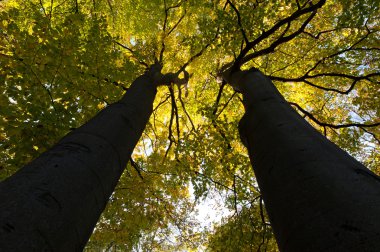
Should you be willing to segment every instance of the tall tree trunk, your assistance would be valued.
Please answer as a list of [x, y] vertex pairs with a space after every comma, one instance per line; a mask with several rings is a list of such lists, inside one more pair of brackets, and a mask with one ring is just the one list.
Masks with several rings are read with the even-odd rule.
[[242, 140], [248, 149], [251, 161], [280, 250], [287, 251], [380, 251], [380, 178], [319, 133], [291, 108], [269, 79], [257, 71], [250, 71], [239, 81], [246, 112], [239, 125], [239, 129]]
[[133, 150], [143, 131], [152, 111], [152, 105], [156, 92], [156, 88], [146, 73], [134, 82], [120, 101], [111, 105], [102, 111], [91, 120], [62, 139], [51, 149], [21, 169], [15, 174], [0, 184], [0, 251], [82, 251], [92, 232], [97, 221], [112, 193], [128, 161]]

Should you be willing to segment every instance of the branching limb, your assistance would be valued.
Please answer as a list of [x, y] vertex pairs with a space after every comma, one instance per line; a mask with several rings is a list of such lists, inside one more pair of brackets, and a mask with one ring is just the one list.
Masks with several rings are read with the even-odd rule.
[[183, 19], [184, 18], [186, 14], [186, 9], [185, 12], [177, 22], [169, 31], [168, 33], [166, 32], [168, 24], [169, 12], [172, 9], [179, 8], [183, 3], [184, 2], [188, 0], [186, 0], [180, 1], [176, 4], [172, 6], [167, 7], [166, 0], [164, 0], [164, 9], [165, 15], [163, 25], [163, 34], [161, 40], [161, 50], [160, 50], [158, 62], [162, 64], [163, 62], [163, 56], [166, 48], [165, 43], [165, 39], [173, 32]]
[[314, 17], [315, 16], [317, 12], [313, 11], [311, 15], [307, 18], [298, 30], [287, 36], [285, 36], [285, 35], [288, 30], [290, 26], [290, 21], [287, 25], [284, 31], [280, 36], [278, 39], [277, 39], [268, 47], [245, 56], [239, 60], [241, 66], [242, 65], [247, 62], [253, 59], [266, 54], [271, 53], [275, 51], [276, 47], [289, 41], [293, 39], [297, 36], [303, 32], [306, 27]]
[[366, 31], [367, 31], [365, 35], [346, 49], [339, 50], [339, 51], [329, 55], [322, 58], [314, 64], [314, 66], [309, 69], [305, 74], [304, 76], [306, 76], [310, 74], [313, 71], [321, 64], [322, 64], [327, 60], [343, 54], [347, 52], [356, 50], [356, 46], [366, 39], [371, 34], [375, 31], [373, 31], [369, 30], [366, 26]]
[[[347, 48], [334, 53], [324, 57], [319, 60], [310, 68], [306, 72], [303, 76], [295, 78], [287, 78], [275, 76], [267, 76], [274, 80], [284, 82], [302, 82], [314, 87], [327, 91], [331, 91], [336, 92], [342, 94], [347, 94], [351, 92], [354, 88], [357, 83], [362, 80], [367, 80], [374, 83], [379, 83], [370, 79], [373, 77], [380, 76], [380, 73], [371, 73], [366, 75], [358, 76], [342, 73], [333, 73], [335, 72], [328, 73], [324, 73], [310, 74], [315, 70], [321, 65], [325, 63], [328, 60], [348, 52], [350, 51], [371, 50], [378, 50], [377, 46], [372, 48], [356, 47], [363, 41], [372, 33], [375, 32], [370, 30], [366, 26], [366, 34], [354, 43]], [[334, 88], [323, 87], [312, 82], [311, 79], [315, 79], [321, 77], [338, 77], [342, 78], [351, 79], [352, 82], [347, 90], [341, 90]]]
[[[281, 20], [275, 24], [272, 28], [268, 30], [263, 32], [259, 37], [252, 41], [247, 44], [245, 48], [244, 48], [236, 59], [232, 67], [234, 69], [232, 70], [239, 69], [241, 65], [248, 61], [248, 59], [243, 60], [246, 56], [249, 51], [264, 40], [272, 35], [282, 27], [302, 16], [308, 13], [313, 13], [320, 8], [325, 4], [326, 0], [321, 0], [315, 4], [310, 3], [309, 7], [299, 9], [293, 13], [293, 14], [288, 17]], [[310, 15], [308, 19], [314, 17], [315, 13], [314, 15]], [[251, 55], [251, 59], [255, 55]], [[304, 23], [305, 27], [307, 24]], [[307, 23], [310, 21], [309, 19]]]
[[333, 28], [335, 29], [331, 29], [319, 32], [317, 35], [313, 35], [312, 33], [305, 31], [303, 31], [303, 34], [305, 34], [309, 36], [314, 39], [318, 40], [320, 37], [322, 35], [326, 33], [328, 33], [333, 32], [344, 28]]

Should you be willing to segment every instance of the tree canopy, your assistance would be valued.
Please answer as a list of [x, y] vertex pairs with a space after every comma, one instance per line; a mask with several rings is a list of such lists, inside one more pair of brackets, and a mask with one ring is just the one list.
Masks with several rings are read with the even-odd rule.
[[[97, 249], [169, 251], [207, 249], [211, 251], [227, 251], [276, 250], [276, 245], [246, 150], [240, 141], [237, 126], [244, 112], [241, 96], [223, 81], [220, 74], [235, 61], [243, 70], [255, 66], [273, 80], [279, 90], [293, 107], [320, 132], [366, 165], [376, 173], [380, 174], [380, 46], [380, 2], [376, 0], [265, 1], [233, 0], [210, 1], [192, 0], [167, 0], [145, 1], [111, 0], [4, 0], [0, 4], [0, 180], [4, 179], [46, 150], [67, 133], [83, 124], [103, 108], [119, 99], [133, 80], [158, 60], [163, 63], [163, 72], [177, 72], [186, 70], [190, 75], [189, 82], [184, 86], [171, 85], [160, 88], [155, 101], [153, 114], [87, 246], [89, 251]], [[196, 218], [199, 205], [205, 198], [207, 202], [216, 202], [225, 208], [224, 218], [206, 227]]]

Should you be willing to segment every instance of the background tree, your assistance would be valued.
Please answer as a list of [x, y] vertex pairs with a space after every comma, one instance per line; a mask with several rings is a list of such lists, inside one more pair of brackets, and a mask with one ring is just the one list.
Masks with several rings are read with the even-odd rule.
[[[181, 88], [174, 86], [160, 89], [154, 107], [154, 113], [110, 202], [88, 246], [106, 248], [168, 250], [188, 249], [203, 246], [216, 250], [221, 246], [228, 248], [275, 250], [255, 179], [245, 150], [239, 139], [237, 125], [244, 111], [238, 94], [217, 78], [218, 73], [246, 48], [244, 67], [256, 66], [274, 81], [279, 90], [301, 115], [323, 134], [375, 171], [379, 171], [379, 73], [379, 1], [219, 1], [207, 2], [194, 0], [182, 1], [127, 1], [115, 0], [99, 1], [17, 1], [2, 1], [0, 52], [0, 111], [1, 178], [8, 177], [19, 167], [36, 157], [69, 131], [91, 118], [99, 109], [117, 100], [132, 81], [157, 57], [165, 61], [164, 72], [176, 71], [186, 65], [191, 77], [189, 84]], [[224, 205], [231, 211], [218, 228], [196, 228], [199, 224], [192, 213], [198, 203], [216, 191], [224, 196]], [[243, 235], [230, 236], [228, 243], [221, 237], [235, 228]], [[315, 9], [310, 6], [318, 4], [323, 7]], [[248, 229], [247, 218], [253, 223]]]

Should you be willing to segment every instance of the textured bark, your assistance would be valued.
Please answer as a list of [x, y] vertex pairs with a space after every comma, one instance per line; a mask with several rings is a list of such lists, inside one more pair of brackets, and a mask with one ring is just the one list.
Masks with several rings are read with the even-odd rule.
[[151, 114], [153, 101], [156, 93], [156, 88], [146, 74], [137, 78], [120, 101], [111, 105], [102, 111], [87, 123], [61, 139], [54, 147], [21, 169], [15, 174], [0, 184], [0, 251], [81, 251], [88, 240], [99, 217], [104, 209]]
[[248, 149], [251, 161], [280, 250], [287, 251], [380, 251], [380, 178], [319, 133], [292, 109], [277, 90], [270, 80], [257, 71], [247, 74], [241, 80], [241, 85], [246, 113], [240, 122], [239, 129], [242, 140]]

